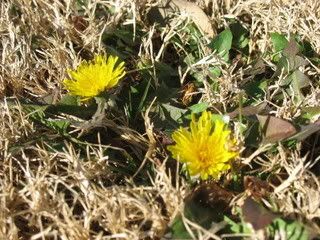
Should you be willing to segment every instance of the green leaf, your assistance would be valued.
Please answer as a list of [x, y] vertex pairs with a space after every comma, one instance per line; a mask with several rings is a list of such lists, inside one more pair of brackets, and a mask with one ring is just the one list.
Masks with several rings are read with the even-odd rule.
[[167, 103], [171, 102], [171, 100], [178, 97], [180, 89], [178, 88], [169, 87], [164, 83], [166, 82], [162, 82], [158, 88], [156, 90], [154, 95], [157, 97], [157, 101], [161, 103]]
[[306, 87], [310, 86], [310, 81], [308, 77], [303, 73], [299, 70], [297, 70], [292, 73], [292, 89], [297, 101], [299, 102], [303, 101], [304, 97], [303, 92], [302, 94], [302, 89]]
[[222, 72], [220, 68], [218, 67], [213, 67], [209, 69], [210, 73], [210, 77], [213, 79], [214, 79], [218, 78], [221, 74]]
[[193, 55], [192, 53], [188, 53], [183, 60], [184, 63], [188, 66], [193, 64], [198, 60]]
[[279, 85], [285, 88], [286, 92], [291, 96], [295, 96], [294, 100], [298, 102], [298, 103], [302, 101], [304, 98], [304, 96], [301, 90], [306, 87], [310, 86], [310, 80], [304, 73], [299, 70], [295, 70], [295, 71], [285, 78], [284, 78], [280, 81]]
[[83, 9], [85, 5], [86, 7], [88, 3], [88, 0], [78, 0], [76, 1], [77, 5], [77, 8], [79, 8], [79, 10]]
[[50, 118], [46, 115], [46, 110], [47, 110], [49, 106], [47, 104], [46, 106], [31, 104], [22, 104], [22, 105], [24, 109], [32, 119], [44, 125], [49, 128], [54, 130], [62, 134], [65, 134], [67, 129], [70, 125], [71, 123], [67, 120], [58, 119]]
[[277, 218], [270, 224], [268, 228], [268, 232], [269, 238], [271, 238], [275, 237], [276, 233], [281, 232], [283, 236], [284, 234], [284, 239], [291, 240], [306, 240], [310, 239], [310, 235], [308, 231], [303, 224], [302, 224], [297, 221], [290, 220], [286, 220], [281, 218]]
[[191, 110], [191, 113], [199, 113], [204, 111], [209, 107], [208, 103], [204, 102], [200, 103], [193, 105], [189, 107], [189, 110]]
[[179, 76], [178, 71], [170, 66], [171, 65], [159, 62], [157, 62], [155, 63], [156, 73], [156, 77], [157, 77], [159, 82], [161, 83], [165, 83], [168, 87], [180, 87]]
[[310, 80], [304, 73], [299, 70], [297, 70], [292, 73], [292, 77], [294, 88], [295, 86], [299, 89], [300, 89], [310, 86]]
[[306, 57], [309, 57], [307, 58], [312, 59], [314, 57], [318, 56], [314, 49], [312, 47], [311, 43], [306, 40], [303, 40], [299, 42], [299, 45], [301, 53]]
[[233, 36], [231, 31], [230, 29], [226, 29], [213, 39], [209, 46], [211, 47], [211, 49], [215, 51], [223, 60], [227, 62], [229, 59], [229, 54], [230, 48], [231, 50]]
[[224, 220], [228, 225], [227, 224], [227, 229], [228, 233], [245, 234], [252, 234], [252, 231], [250, 227], [246, 223], [242, 222], [237, 223], [232, 220], [229, 217], [225, 216], [224, 215]]
[[59, 104], [64, 105], [71, 105], [78, 106], [79, 104], [79, 97], [67, 94], [63, 96], [59, 102]]
[[192, 238], [188, 232], [184, 224], [181, 216], [179, 216], [175, 218], [171, 226], [170, 227], [170, 231], [172, 235], [169, 237], [172, 239], [192, 239]]
[[70, 105], [59, 104], [55, 105], [51, 105], [47, 106], [45, 113], [52, 114], [54, 115], [63, 113], [66, 114], [70, 115], [75, 116], [82, 119], [90, 119], [94, 113], [95, 113], [97, 108], [96, 104], [91, 104], [88, 106], [82, 106]]
[[212, 114], [212, 118], [211, 119], [214, 124], [216, 121], [222, 121], [226, 123], [228, 121], [225, 119], [226, 115], [216, 114]]
[[62, 134], [66, 134], [67, 133], [67, 129], [70, 125], [71, 124], [69, 120], [61, 120], [51, 119], [53, 120], [47, 120], [42, 122], [46, 124], [45, 125]]
[[288, 74], [295, 70], [298, 70], [298, 68], [304, 66], [308, 63], [304, 58], [297, 55], [293, 56], [285, 57], [287, 56], [282, 56], [277, 64], [277, 68], [275, 74], [274, 72], [274, 76], [279, 76], [284, 69], [284, 74]]
[[244, 89], [247, 95], [255, 99], [263, 99], [265, 96], [267, 90], [268, 84], [268, 80], [266, 79], [261, 79], [263, 80], [254, 81], [247, 83], [244, 87]]
[[315, 106], [311, 107], [303, 107], [301, 108], [302, 112], [301, 117], [308, 120], [314, 119], [318, 119], [320, 116], [320, 106]]
[[230, 24], [230, 29], [232, 33], [233, 37], [232, 45], [236, 48], [238, 49], [242, 49], [246, 47], [248, 45], [249, 41], [249, 33], [247, 29], [242, 26], [239, 22], [235, 22], [235, 23]]
[[291, 73], [291, 71], [298, 70], [298, 68], [307, 65], [308, 63], [304, 58], [304, 57], [299, 56], [298, 53], [300, 52], [299, 47], [297, 43], [294, 39], [291, 39], [285, 48], [282, 52], [282, 56], [279, 61], [277, 65], [277, 68], [275, 73], [274, 76], [279, 76], [282, 72], [284, 69], [284, 73], [287, 74]]
[[125, 103], [129, 105], [130, 115], [135, 119], [140, 115], [149, 99], [150, 95], [154, 93], [154, 89], [152, 87], [152, 82], [153, 78], [152, 73], [150, 70], [152, 67], [151, 63], [150, 63], [146, 61], [140, 61], [137, 65], [140, 70], [141, 78], [142, 76], [142, 81], [140, 81], [138, 85], [132, 86], [130, 86], [130, 88], [128, 92], [129, 98], [127, 102]]
[[270, 34], [272, 43], [273, 45], [273, 49], [274, 47], [275, 52], [279, 52], [283, 50], [287, 45], [288, 43], [288, 41], [285, 36], [279, 33], [275, 32], [274, 32]]
[[40, 119], [44, 117], [45, 116], [45, 112], [49, 106], [50, 105], [46, 105], [28, 104], [22, 104], [23, 109], [27, 112], [30, 117], [36, 119]]
[[164, 110], [169, 114], [170, 118], [176, 122], [179, 122], [179, 118], [180, 120], [181, 118], [187, 111], [186, 109], [182, 109], [171, 105], [172, 104], [161, 104], [161, 105], [163, 109]]
[[130, 87], [130, 92], [133, 94], [139, 93], [139, 92], [135, 87], [131, 86]]

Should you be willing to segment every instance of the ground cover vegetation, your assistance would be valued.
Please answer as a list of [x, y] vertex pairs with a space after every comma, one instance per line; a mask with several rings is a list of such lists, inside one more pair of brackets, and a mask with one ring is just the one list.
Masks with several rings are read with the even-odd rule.
[[320, 232], [320, 165], [319, 161], [320, 71], [320, 3], [315, 0], [296, 1], [290, 0], [251, 1], [247, 0], [196, 0], [157, 0], [132, 1], [122, 0], [2, 0], [0, 4], [0, 160], [0, 239], [292, 239], [316, 239]]

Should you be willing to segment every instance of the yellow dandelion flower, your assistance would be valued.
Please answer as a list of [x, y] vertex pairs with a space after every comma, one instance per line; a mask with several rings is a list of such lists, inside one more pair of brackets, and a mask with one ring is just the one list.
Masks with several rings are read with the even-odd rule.
[[94, 97], [98, 95], [104, 91], [114, 87], [125, 74], [124, 66], [124, 62], [117, 63], [118, 61], [118, 56], [112, 56], [96, 55], [92, 61], [82, 61], [76, 70], [68, 70], [71, 79], [65, 79], [63, 83], [66, 89], [73, 95], [80, 96], [82, 100], [87, 100]]
[[194, 115], [192, 115], [192, 120], [190, 124], [190, 131], [181, 127], [173, 133], [172, 137], [176, 144], [168, 147], [168, 149], [176, 160], [186, 164], [186, 167], [190, 175], [200, 175], [201, 179], [206, 179], [210, 176], [214, 179], [218, 179], [222, 173], [228, 170], [231, 166], [230, 161], [239, 154], [238, 151], [232, 151], [231, 148], [236, 146], [236, 141], [230, 137], [231, 131], [226, 128], [225, 123], [221, 120], [212, 120], [212, 116], [211, 112], [204, 111], [197, 121]]

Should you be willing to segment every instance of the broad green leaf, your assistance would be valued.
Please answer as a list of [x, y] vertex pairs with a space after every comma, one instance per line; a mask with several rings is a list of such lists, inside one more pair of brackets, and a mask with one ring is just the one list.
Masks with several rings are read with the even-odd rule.
[[189, 110], [191, 110], [191, 113], [199, 113], [204, 111], [209, 107], [208, 103], [204, 102], [200, 103], [193, 105], [189, 107]]
[[246, 71], [246, 74], [254, 76], [265, 73], [266, 71], [266, 65], [263, 59], [260, 58], [254, 61], [249, 65], [251, 65], [251, 69], [248, 69], [248, 71]]
[[63, 96], [59, 102], [59, 104], [64, 105], [69, 105], [73, 106], [71, 105], [78, 106], [79, 104], [79, 98], [76, 96], [71, 95], [67, 94]]
[[27, 112], [29, 117], [36, 119], [40, 119], [44, 117], [45, 116], [45, 112], [49, 106], [50, 105], [46, 105], [28, 104], [22, 104], [23, 109]]
[[273, 75], [278, 76], [283, 72], [281, 71], [285, 71], [285, 74], [287, 74], [292, 70], [293, 70], [295, 65], [294, 63], [294, 59], [292, 58], [288, 58], [284, 56], [282, 56], [279, 60], [277, 64], [277, 68], [275, 74]]
[[304, 73], [299, 70], [297, 70], [293, 72], [292, 75], [293, 84], [299, 89], [300, 89], [310, 86], [310, 80]]
[[88, 106], [78, 106], [76, 105], [60, 104], [61, 103], [54, 105], [48, 105], [45, 112], [47, 114], [51, 114], [55, 115], [64, 113], [65, 114], [75, 116], [82, 119], [90, 119], [96, 111], [97, 107], [96, 104], [91, 104]]
[[166, 85], [167, 86], [171, 88], [172, 87], [176, 88], [180, 87], [179, 75], [177, 70], [172, 67], [168, 64], [167, 64], [159, 62], [155, 63], [157, 81], [165, 83]]
[[232, 233], [243, 234], [249, 234], [253, 232], [246, 223], [250, 223], [253, 229], [257, 230], [262, 229], [266, 229], [266, 235], [267, 239], [273, 239], [280, 234], [284, 239], [293, 240], [304, 240], [313, 239], [316, 235], [310, 228], [297, 221], [285, 219], [276, 214], [273, 213], [264, 208], [262, 205], [255, 201], [250, 198], [247, 198], [244, 203], [242, 207], [242, 218], [243, 222], [237, 223], [225, 216], [223, 220], [229, 224], [227, 230]]
[[315, 106], [311, 107], [303, 107], [301, 108], [302, 112], [302, 115], [301, 116], [305, 119], [309, 120], [314, 119], [318, 119], [320, 116], [320, 106]]
[[253, 81], [248, 83], [243, 87], [247, 95], [255, 99], [263, 99], [266, 93], [268, 85], [268, 80], [266, 79], [261, 79], [263, 80]]
[[192, 74], [193, 78], [194, 77], [196, 81], [197, 82], [202, 84], [205, 80], [207, 75], [203, 73], [205, 72], [201, 71], [194, 71]]
[[279, 86], [284, 87], [289, 87], [289, 85], [292, 85], [293, 81], [295, 81], [298, 87], [302, 88], [308, 86], [309, 86], [309, 78], [305, 75], [299, 70], [297, 70], [291, 73], [291, 74], [284, 78], [279, 81]]
[[288, 41], [284, 35], [276, 32], [274, 32], [270, 34], [272, 43], [273, 45], [273, 49], [274, 47], [275, 52], [279, 52], [281, 51], [287, 46], [288, 42]]
[[158, 88], [157, 88], [155, 92], [155, 96], [157, 97], [157, 101], [160, 103], [169, 103], [173, 99], [178, 97], [180, 88], [168, 87], [165, 82], [162, 82]]
[[248, 45], [249, 41], [249, 33], [247, 29], [242, 26], [239, 22], [235, 22], [235, 23], [230, 24], [230, 29], [232, 33], [233, 37], [232, 44], [235, 48], [239, 49], [243, 49], [244, 48]]
[[171, 231], [170, 239], [192, 239], [192, 238], [188, 232], [184, 224], [181, 216], [179, 216], [175, 218], [172, 224], [169, 228], [170, 233]]
[[181, 118], [187, 111], [188, 110], [180, 108], [170, 105], [172, 104], [161, 104], [162, 108], [169, 114], [170, 118], [176, 122], [178, 122], [179, 118], [180, 120]]
[[227, 229], [228, 233], [245, 234], [252, 234], [252, 231], [248, 224], [247, 224], [243, 222], [238, 222], [240, 223], [235, 222], [228, 217], [226, 216], [224, 216], [224, 220], [228, 225], [227, 224]]
[[222, 32], [215, 38], [212, 41], [209, 46], [211, 47], [211, 49], [215, 51], [223, 60], [227, 62], [229, 59], [229, 54], [230, 48], [231, 50], [233, 36], [231, 30], [229, 29], [227, 29]]
[[299, 51], [300, 53], [299, 47], [297, 43], [294, 39], [290, 39], [290, 41], [282, 52], [282, 56], [279, 61], [277, 65], [277, 69], [274, 75], [275, 76], [279, 76], [283, 70], [285, 74], [288, 74], [292, 72], [290, 71], [298, 70], [299, 67], [307, 65], [308, 63], [304, 58], [298, 55]]
[[230, 122], [229, 121], [229, 116], [227, 115], [216, 114], [212, 114], [212, 119], [210, 119], [214, 122], [213, 123], [217, 121], [222, 121], [226, 123]]
[[[295, 70], [298, 70], [298, 68], [304, 66], [308, 63], [304, 58], [297, 55], [295, 56], [289, 56], [291, 57], [282, 56], [278, 62], [276, 72], [275, 71], [274, 76], [279, 76], [283, 70], [285, 74], [288, 74]], [[285, 85], [284, 83], [283, 85]]]
[[298, 102], [299, 102], [303, 101], [304, 97], [303, 92], [302, 94], [302, 89], [306, 87], [310, 86], [310, 79], [303, 73], [299, 70], [297, 70], [292, 73], [292, 87], [294, 95], [296, 98]]
[[67, 133], [67, 129], [70, 125], [71, 124], [69, 120], [51, 119], [53, 120], [49, 120], [43, 121], [44, 124], [49, 127], [62, 134], [66, 134]]
[[314, 49], [312, 47], [311, 43], [304, 39], [300, 43], [299, 41], [300, 52], [306, 57], [310, 59], [312, 59], [314, 57], [318, 56], [318, 55]]
[[310, 81], [308, 77], [302, 72], [299, 70], [295, 70], [295, 71], [285, 78], [284, 78], [280, 81], [279, 85], [285, 88], [286, 92], [291, 96], [294, 96], [294, 100], [298, 102], [299, 103], [304, 100], [304, 96], [302, 92], [302, 89], [306, 87], [310, 86]]
[[138, 89], [134, 88], [136, 87], [130, 86], [130, 90], [132, 94], [133, 93], [134, 94], [139, 93]]
[[281, 218], [277, 218], [269, 225], [268, 230], [268, 234], [270, 238], [274, 238], [277, 232], [281, 232], [284, 239], [291, 240], [307, 240], [311, 239], [308, 231], [306, 227], [302, 224], [297, 221], [290, 220], [286, 220]]
[[[128, 27], [120, 29], [119, 28], [114, 31], [113, 33], [117, 38], [122, 40], [127, 46], [134, 46], [135, 44], [134, 38], [133, 35], [133, 29], [131, 29]], [[118, 43], [120, 43], [119, 41]]]
[[33, 120], [37, 121], [42, 124], [49, 128], [54, 130], [62, 134], [65, 134], [67, 129], [70, 125], [70, 122], [67, 120], [65, 120], [50, 118], [46, 115], [46, 111], [49, 107], [48, 105], [46, 106], [30, 104], [24, 104], [22, 105], [24, 109]]
[[214, 79], [218, 78], [221, 74], [222, 72], [220, 68], [218, 67], [213, 67], [209, 69], [210, 73], [209, 73], [211, 78]]

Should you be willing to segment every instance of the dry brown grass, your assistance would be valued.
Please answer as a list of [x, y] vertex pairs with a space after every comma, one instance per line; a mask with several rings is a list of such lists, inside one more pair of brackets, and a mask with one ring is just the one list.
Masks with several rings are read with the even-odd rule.
[[[86, 147], [86, 156], [81, 155], [72, 143], [65, 140], [63, 149], [58, 151], [50, 147], [46, 142], [35, 138], [44, 134], [51, 140], [58, 138], [55, 134], [33, 123], [27, 114], [22, 111], [19, 101], [14, 97], [29, 99], [39, 99], [49, 94], [58, 100], [63, 93], [61, 82], [65, 77], [67, 68], [76, 66], [82, 58], [86, 58], [96, 52], [105, 51], [101, 35], [125, 24], [132, 25], [144, 17], [138, 15], [152, 1], [144, 1], [146, 5], [132, 1], [102, 1], [89, 0], [80, 9], [76, 1], [32, 0], [5, 0], [0, 2], [0, 96], [2, 97], [0, 119], [0, 239], [159, 239], [165, 236], [166, 230], [176, 216], [183, 212], [184, 200], [191, 189], [177, 172], [168, 171], [165, 164], [167, 157], [161, 148], [155, 148], [153, 135], [152, 120], [145, 116], [146, 134], [140, 134], [133, 130], [129, 130], [124, 118], [121, 126], [111, 121], [104, 121], [102, 126], [97, 122], [91, 122], [94, 126], [114, 128], [118, 136], [132, 149], [136, 149], [137, 163], [141, 164], [145, 160], [153, 163], [154, 174], [144, 176], [150, 181], [150, 185], [139, 185], [131, 178], [120, 178], [111, 169], [107, 153], [109, 147], [99, 144]], [[316, 52], [320, 54], [320, 3], [316, 0], [297, 1], [293, 0], [247, 1], [243, 0], [231, 1], [227, 0], [221, 1], [200, 0], [196, 1], [207, 13], [216, 29], [226, 25], [225, 17], [235, 17], [244, 23], [250, 31], [250, 53], [255, 54], [262, 54], [271, 49], [269, 32], [281, 32], [288, 35], [296, 33], [310, 42]], [[273, 196], [280, 212], [307, 221], [319, 232], [320, 206], [320, 189], [319, 176], [310, 170], [312, 163], [299, 151], [292, 152], [279, 145], [277, 154], [242, 158], [250, 164], [257, 163], [261, 166], [258, 171], [274, 172], [280, 183], [274, 188]], [[238, 65], [236, 61], [223, 72], [221, 93], [212, 92], [209, 87], [200, 90], [203, 101], [208, 101], [212, 108], [216, 108], [217, 104], [233, 105], [238, 102], [236, 95], [243, 80], [243, 73], [248, 66], [244, 65], [236, 72], [231, 70]], [[162, 57], [161, 49], [152, 45], [153, 27], [143, 23], [144, 33], [139, 58], [155, 61]], [[311, 66], [304, 70], [312, 77], [312, 88], [303, 105], [308, 106], [319, 106], [319, 66]], [[285, 106], [275, 106], [274, 115], [290, 120], [300, 113], [289, 97]], [[216, 233], [222, 225], [215, 224], [209, 232], [186, 219], [186, 224], [198, 230], [198, 239], [221, 239]], [[267, 58], [263, 60], [273, 69], [272, 63]], [[206, 63], [196, 68], [206, 71]], [[112, 14], [105, 10], [114, 6]], [[206, 50], [202, 49], [203, 58], [207, 56]], [[176, 29], [166, 28], [167, 33]], [[226, 110], [226, 105], [218, 108]]]

